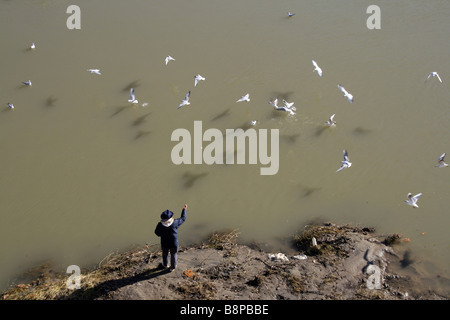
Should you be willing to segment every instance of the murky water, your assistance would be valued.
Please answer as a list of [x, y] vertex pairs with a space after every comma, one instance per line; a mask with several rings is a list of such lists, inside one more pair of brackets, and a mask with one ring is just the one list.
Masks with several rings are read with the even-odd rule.
[[[80, 1], [81, 30], [69, 30], [66, 25], [70, 1], [6, 1], [0, 1], [0, 73], [0, 105], [1, 194], [0, 209], [1, 287], [14, 283], [17, 273], [46, 260], [55, 260], [63, 265], [96, 263], [114, 250], [137, 244], [159, 244], [153, 232], [161, 212], [169, 208], [178, 215], [184, 203], [189, 204], [188, 219], [180, 231], [182, 244], [197, 241], [216, 229], [239, 229], [242, 240], [266, 242], [276, 248], [313, 219], [373, 226], [381, 233], [399, 233], [411, 239], [408, 245], [417, 261], [429, 263], [428, 275], [449, 277], [448, 205], [450, 180], [450, 168], [434, 168], [441, 153], [450, 152], [449, 65], [450, 33], [450, 1], [377, 1], [381, 9], [381, 30], [368, 30], [366, 9], [373, 1], [182, 1]], [[255, 129], [279, 129], [279, 170], [276, 175], [260, 175], [261, 164], [205, 165], [173, 165], [171, 133], [180, 127], [193, 131], [195, 120], [202, 121], [203, 130], [249, 128], [250, 120], [258, 120]], [[274, 97], [294, 102], [298, 112], [293, 116], [274, 111], [268, 103]], [[404, 203], [407, 193], [423, 193], [417, 210]], [[352, 168], [336, 173], [344, 149], [348, 150]], [[356, 99], [351, 105], [336, 86], [341, 83]], [[187, 91], [191, 90], [191, 105], [176, 109]], [[128, 104], [130, 87], [134, 87], [139, 104]], [[323, 78], [313, 72], [312, 58], [323, 68]], [[329, 129], [323, 125], [333, 113], [338, 126]], [[444, 83], [434, 78], [424, 81], [431, 71], [438, 71]], [[235, 103], [245, 93], [250, 93], [250, 102]], [[194, 87], [196, 73], [207, 78]], [[88, 68], [99, 68], [103, 75], [89, 74]], [[176, 59], [166, 66], [164, 59], [169, 54]], [[14, 111], [7, 108], [7, 102], [14, 103]], [[32, 88], [21, 85], [31, 79]], [[37, 49], [27, 50], [33, 41]], [[287, 11], [297, 14], [288, 19]]]

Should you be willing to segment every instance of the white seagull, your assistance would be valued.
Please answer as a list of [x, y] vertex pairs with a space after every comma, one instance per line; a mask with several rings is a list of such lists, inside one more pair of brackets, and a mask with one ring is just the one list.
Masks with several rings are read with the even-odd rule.
[[444, 159], [446, 155], [446, 153], [444, 153], [439, 157], [438, 161], [438, 165], [435, 166], [438, 167], [447, 167], [448, 165], [449, 164], [445, 163]]
[[36, 48], [35, 43], [33, 42], [30, 47], [31, 50], [32, 48], [32, 50]]
[[312, 60], [312, 63], [315, 68], [313, 72], [316, 71], [321, 78], [322, 75], [322, 70], [318, 65], [315, 60]]
[[407, 198], [409, 199], [404, 201], [406, 202], [406, 203], [414, 208], [418, 208], [417, 202], [419, 197], [423, 194], [421, 193], [417, 194], [414, 196], [412, 196], [412, 193], [408, 193]]
[[199, 74], [195, 76], [195, 88], [200, 80], [201, 81], [207, 80]]
[[351, 167], [352, 163], [349, 160], [347, 151], [344, 149], [343, 153], [344, 161], [341, 161], [341, 167], [335, 172], [338, 172], [346, 168], [347, 168]]
[[166, 66], [169, 62], [170, 61], [172, 60], [175, 61], [175, 59], [169, 55], [165, 58], [165, 60]]
[[334, 120], [335, 114], [331, 115], [331, 116], [327, 122], [328, 126], [330, 126], [331, 127], [336, 125], [336, 121]]
[[248, 92], [247, 94], [243, 96], [238, 100], [235, 102], [240, 102], [245, 101], [249, 102], [250, 101], [249, 94]]
[[178, 109], [185, 105], [190, 105], [189, 99], [190, 97], [190, 90], [186, 95], [184, 99], [181, 102], [177, 108]]
[[283, 98], [283, 102], [286, 104], [283, 106], [278, 106], [278, 98], [274, 99], [276, 100], [270, 100], [269, 103], [270, 104], [275, 107], [274, 108], [274, 109], [280, 111], [288, 112], [292, 115], [296, 114], [295, 113], [296, 108], [292, 106], [294, 104], [292, 103], [287, 103]]
[[131, 88], [130, 91], [130, 99], [127, 101], [134, 104], [136, 104], [138, 103], [138, 101], [135, 97], [134, 88]]
[[93, 74], [96, 74], [101, 75], [101, 73], [99, 69], [89, 69], [86, 71], [88, 71]]
[[295, 112], [296, 108], [292, 105], [294, 105], [294, 102], [288, 103], [290, 102], [288, 102], [284, 99], [283, 98], [283, 102], [286, 108], [289, 108], [294, 110]]
[[337, 86], [342, 93], [343, 93], [346, 98], [347, 96], [348, 101], [351, 103], [352, 103], [354, 99], [353, 100], [353, 95], [346, 91], [344, 87], [342, 87], [339, 83]]
[[431, 76], [436, 77], [437, 77], [440, 82], [442, 83], [442, 81], [438, 73], [436, 72], [431, 72], [428, 76], [426, 80], [428, 80]]
[[21, 82], [25, 85], [28, 86], [32, 86], [31, 80], [29, 80], [25, 82]]
[[256, 125], [257, 121], [258, 120], [251, 120], [250, 124], [253, 126]]
[[294, 13], [289, 12], [287, 13], [289, 18], [294, 16], [296, 14]]
[[14, 105], [12, 103], [8, 103], [8, 107], [11, 109], [14, 109]]

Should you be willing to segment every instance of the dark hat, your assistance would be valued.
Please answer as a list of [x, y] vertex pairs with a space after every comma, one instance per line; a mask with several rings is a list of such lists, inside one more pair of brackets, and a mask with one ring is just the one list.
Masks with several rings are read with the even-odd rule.
[[161, 216], [161, 220], [166, 220], [170, 219], [173, 215], [173, 212], [172, 212], [168, 210], [167, 210], [163, 212], [162, 212]]

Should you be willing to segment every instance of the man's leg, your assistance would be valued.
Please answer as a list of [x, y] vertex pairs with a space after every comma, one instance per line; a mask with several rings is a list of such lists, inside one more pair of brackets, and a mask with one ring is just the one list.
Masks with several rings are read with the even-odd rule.
[[169, 249], [167, 248], [162, 248], [162, 266], [163, 268], [167, 268], [168, 266], [168, 259]]
[[172, 270], [176, 269], [177, 263], [177, 254], [178, 248], [175, 247], [170, 249], [171, 259], [171, 264], [170, 269]]

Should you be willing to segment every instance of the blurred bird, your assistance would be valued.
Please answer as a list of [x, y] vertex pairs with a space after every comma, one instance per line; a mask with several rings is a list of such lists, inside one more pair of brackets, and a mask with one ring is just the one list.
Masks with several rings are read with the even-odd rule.
[[322, 75], [322, 70], [318, 65], [315, 60], [312, 60], [312, 63], [315, 68], [314, 71], [316, 71], [321, 78]]
[[99, 69], [89, 69], [86, 71], [88, 71], [93, 74], [96, 74], [101, 75], [101, 73]]
[[336, 125], [336, 121], [334, 120], [335, 114], [333, 114], [329, 119], [327, 122], [328, 126], [334, 126]]
[[135, 97], [134, 88], [131, 88], [130, 91], [130, 99], [127, 101], [134, 104], [136, 104], [138, 103], [138, 101]]
[[343, 153], [344, 161], [341, 161], [341, 167], [335, 172], [338, 172], [344, 169], [351, 167], [352, 163], [349, 160], [348, 154], [346, 150], [344, 149]]
[[442, 83], [442, 81], [438, 73], [436, 72], [431, 72], [428, 76], [426, 80], [428, 80], [430, 77], [434, 76], [432, 77], [437, 77], [440, 82]]
[[445, 163], [444, 159], [446, 155], [446, 153], [444, 153], [439, 157], [438, 161], [438, 165], [435, 166], [438, 167], [447, 167], [448, 165], [449, 164]]
[[406, 203], [414, 208], [418, 208], [419, 206], [417, 204], [418, 198], [423, 194], [421, 193], [417, 194], [414, 196], [412, 196], [412, 193], [408, 193], [407, 198], [409, 199], [404, 201], [406, 202]]
[[201, 81], [207, 80], [199, 74], [195, 76], [195, 88], [200, 80]]
[[347, 97], [347, 98], [350, 103], [352, 103], [354, 99], [353, 100], [353, 95], [352, 95], [348, 92], [345, 90], [345, 88], [338, 84], [339, 85], [337, 85], [339, 89], [343, 94], [344, 92], [344, 96]]
[[249, 94], [248, 92], [247, 94], [243, 96], [238, 100], [235, 102], [240, 102], [245, 101], [249, 102], [250, 101]]
[[165, 61], [166, 65], [170, 62], [168, 61], [173, 61], [171, 60], [175, 61], [175, 59], [169, 55], [165, 58]]
[[190, 105], [189, 99], [190, 97], [190, 90], [186, 95], [184, 99], [182, 100], [180, 104], [177, 108], [177, 109], [181, 108], [181, 107], [186, 105]]
[[31, 80], [29, 80], [25, 82], [21, 82], [26, 86], [32, 86]]
[[10, 109], [14, 109], [14, 105], [12, 103], [8, 103], [8, 108]]

